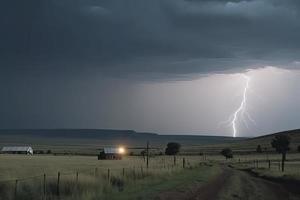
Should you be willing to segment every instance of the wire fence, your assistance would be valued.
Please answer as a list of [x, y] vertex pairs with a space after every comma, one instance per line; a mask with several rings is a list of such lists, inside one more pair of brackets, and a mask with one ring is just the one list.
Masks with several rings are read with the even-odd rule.
[[[70, 196], [83, 193], [89, 190], [99, 190], [99, 188], [104, 190], [111, 187], [119, 191], [123, 191], [126, 184], [137, 184], [137, 180], [140, 180], [149, 177], [159, 176], [163, 174], [171, 174], [187, 168], [192, 168], [200, 164], [206, 164], [214, 161], [204, 156], [192, 160], [187, 157], [175, 157], [163, 158], [159, 158], [152, 162], [152, 165], [148, 166], [145, 164], [136, 165], [131, 167], [124, 167], [118, 166], [117, 168], [111, 167], [92, 166], [92, 168], [69, 171], [58, 171], [54, 174], [44, 173], [32, 176], [15, 178], [12, 179], [0, 180], [0, 200], [31, 199], [40, 199], [44, 200], [49, 199], [60, 199], [66, 196]], [[239, 164], [249, 168], [260, 169], [261, 168], [272, 171], [282, 171], [282, 162], [278, 159], [251, 159], [253, 160], [247, 159], [234, 159], [227, 162], [233, 164]], [[296, 160], [286, 160], [286, 171], [292, 170], [292, 164], [300, 161]], [[299, 169], [299, 165], [295, 165], [295, 169]]]
[[191, 168], [195, 167], [196, 163], [189, 162], [186, 158], [177, 158], [175, 157], [170, 160], [161, 159], [158, 165], [148, 166], [144, 165], [120, 168], [117, 169], [113, 168], [93, 167], [89, 169], [69, 171], [59, 171], [54, 175], [45, 173], [33, 176], [23, 177], [11, 179], [0, 180], [0, 199], [19, 199], [21, 195], [23, 199], [27, 199], [23, 196], [27, 193], [41, 197], [37, 199], [58, 199], [62, 196], [78, 193], [84, 189], [83, 187], [91, 185], [91, 187], [96, 186], [99, 188], [104, 187], [111, 186], [115, 188], [119, 191], [123, 191], [126, 182], [131, 182], [135, 183], [135, 181], [151, 176], [158, 176], [167, 173], [172, 173], [187, 168]]

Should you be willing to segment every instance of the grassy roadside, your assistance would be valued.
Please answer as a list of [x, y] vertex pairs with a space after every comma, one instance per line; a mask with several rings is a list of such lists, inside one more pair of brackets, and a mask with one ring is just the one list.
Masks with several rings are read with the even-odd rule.
[[122, 192], [117, 192], [115, 191], [107, 194], [103, 199], [116, 200], [132, 200], [136, 199], [141, 200], [146, 200], [153, 199], [161, 192], [166, 191], [172, 189], [179, 189], [183, 190], [196, 183], [199, 184], [204, 184], [210, 181], [214, 177], [221, 173], [221, 169], [218, 165], [208, 166], [203, 165], [203, 166], [196, 167], [191, 169], [182, 170], [178, 172], [171, 175], [166, 175], [154, 178], [150, 177], [140, 180], [136, 182], [133, 182], [126, 186]]
[[[168, 191], [177, 188], [181, 189], [194, 183], [200, 184], [206, 182], [222, 170], [217, 165], [209, 166], [204, 164], [198, 165], [202, 160], [200, 156], [185, 156], [186, 164], [186, 169], [182, 169], [181, 161], [183, 157], [177, 156], [178, 164], [174, 166], [173, 161], [173, 157], [167, 156], [151, 157], [150, 162], [149, 169], [146, 169], [144, 160], [140, 157], [126, 157], [121, 160], [110, 160], [98, 161], [95, 157], [81, 156], [36, 156], [6, 155], [0, 155], [1, 164], [0, 167], [0, 199], [6, 200], [15, 199], [32, 200], [44, 198], [54, 200], [58, 199], [58, 192], [61, 199], [68, 200], [79, 200], [83, 199], [87, 200], [102, 199], [112, 200], [117, 199], [153, 199], [156, 195], [162, 191]], [[60, 183], [58, 188], [58, 172], [60, 172]]]
[[285, 171], [283, 172], [281, 171], [281, 167], [280, 162], [274, 162], [270, 165], [269, 169], [268, 164], [264, 164], [258, 163], [260, 164], [256, 167], [252, 165], [254, 164], [250, 164], [244, 163], [246, 164], [242, 164], [236, 163], [231, 165], [236, 169], [245, 170], [254, 173], [256, 176], [268, 178], [275, 178], [280, 179], [293, 180], [300, 181], [300, 162], [298, 161], [286, 161], [285, 167]]

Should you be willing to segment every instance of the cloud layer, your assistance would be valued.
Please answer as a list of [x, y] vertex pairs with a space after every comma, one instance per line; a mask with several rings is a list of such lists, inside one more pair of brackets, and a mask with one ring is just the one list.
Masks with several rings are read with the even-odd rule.
[[242, 136], [254, 135], [299, 127], [299, 70], [286, 71], [281, 68], [300, 69], [300, 0], [121, 0], [0, 0], [0, 128], [107, 128], [130, 129], [168, 133], [206, 133], [231, 135], [231, 127], [216, 128], [219, 122], [227, 119], [240, 103], [240, 96], [244, 82], [237, 73], [255, 69], [247, 72], [252, 77], [251, 88], [264, 97], [267, 101], [259, 101], [255, 94], [249, 93], [249, 111], [257, 121], [258, 127], [252, 126], [248, 130], [241, 121], [238, 128]]
[[296, 0], [246, 0], [242, 1], [236, 0], [231, 1], [221, 0], [124, 0], [87, 0], [35, 1], [6, 0], [1, 3], [0, 14], [1, 65], [5, 67], [42, 68], [96, 68], [102, 73], [114, 76], [123, 74], [148, 73], [178, 74], [205, 73], [235, 69], [253, 68], [267, 65], [290, 66], [299, 60], [300, 41], [299, 37], [300, 31], [300, 3]]

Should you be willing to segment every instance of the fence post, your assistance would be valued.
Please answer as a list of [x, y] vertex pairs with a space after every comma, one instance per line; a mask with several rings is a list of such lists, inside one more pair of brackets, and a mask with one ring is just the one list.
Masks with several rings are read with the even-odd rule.
[[146, 151], [147, 155], [147, 160], [146, 165], [148, 170], [149, 164], [149, 141], [147, 141], [147, 153]]
[[143, 173], [143, 167], [141, 165], [141, 172], [142, 178], [144, 174]]
[[183, 168], [185, 168], [185, 158], [183, 158]]
[[60, 190], [59, 184], [60, 186], [60, 172], [58, 172], [57, 181], [57, 194], [58, 198], [60, 195], [60, 191], [59, 188]]
[[176, 164], [176, 157], [175, 154], [173, 159], [175, 159], [173, 161], [175, 167]]
[[125, 176], [125, 168], [122, 169], [122, 175], [124, 179]]
[[110, 169], [108, 167], [107, 176], [108, 182], [110, 182]]
[[95, 178], [98, 174], [98, 170], [96, 166], [95, 171]]
[[269, 159], [268, 164], [268, 168], [271, 169], [271, 161]]
[[43, 191], [44, 199], [46, 199], [46, 175], [44, 172], [43, 185]]
[[79, 174], [77, 170], [76, 175], [76, 184], [78, 184], [78, 182]]
[[18, 184], [18, 180], [15, 180], [15, 188], [14, 195], [16, 200], [17, 200], [17, 190]]

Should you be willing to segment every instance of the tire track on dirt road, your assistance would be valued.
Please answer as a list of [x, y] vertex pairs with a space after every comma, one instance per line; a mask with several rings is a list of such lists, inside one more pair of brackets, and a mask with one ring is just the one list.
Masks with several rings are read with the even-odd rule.
[[231, 168], [223, 166], [222, 169], [222, 173], [204, 185], [197, 183], [187, 188], [168, 191], [163, 192], [158, 195], [157, 200], [300, 200], [300, 197], [293, 194], [284, 187], [279, 183], [273, 182], [262, 178], [256, 177], [246, 172]]
[[217, 197], [219, 193], [228, 180], [232, 175], [230, 170], [224, 169], [222, 169], [222, 173], [204, 185], [200, 183], [196, 183], [189, 187], [184, 189], [178, 189], [169, 191], [165, 191], [158, 195], [159, 196], [155, 199], [158, 200], [197, 200], [199, 199], [204, 200], [217, 199]]

